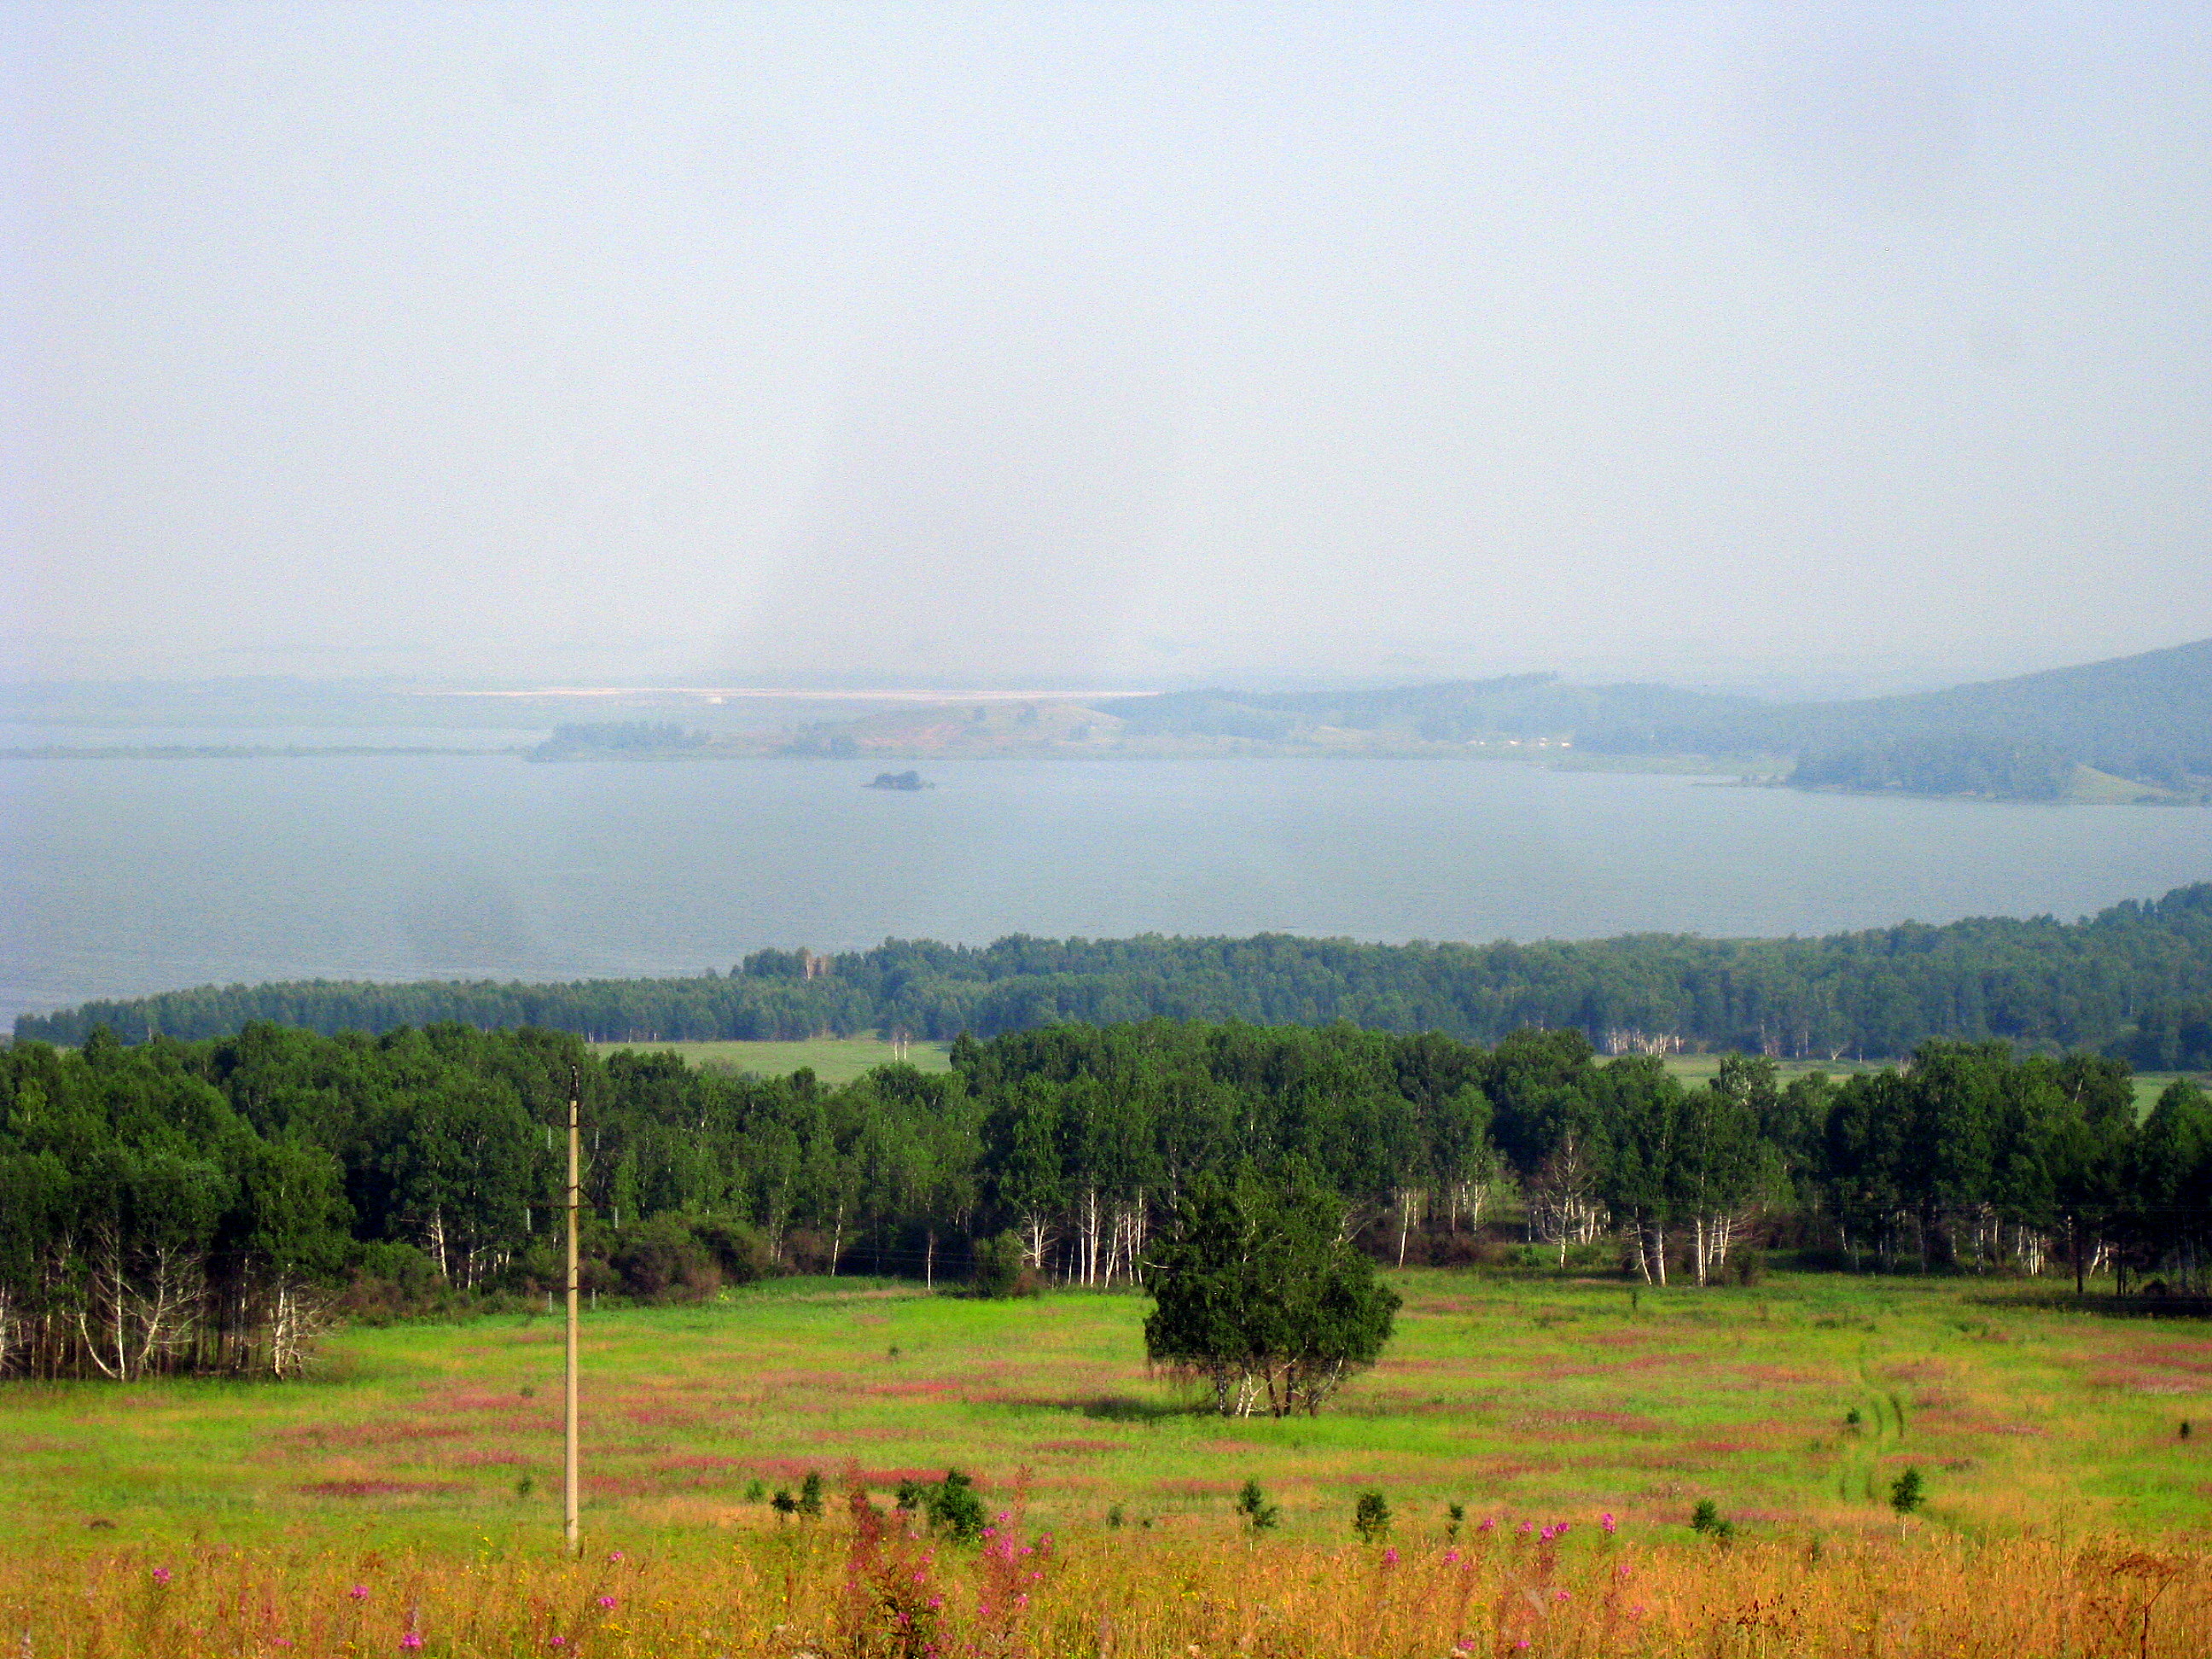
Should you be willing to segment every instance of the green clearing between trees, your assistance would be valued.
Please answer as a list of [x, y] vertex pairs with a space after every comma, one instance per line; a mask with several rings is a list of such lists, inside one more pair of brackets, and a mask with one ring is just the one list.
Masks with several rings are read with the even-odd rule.
[[[2105, 1318], [2041, 1304], [2005, 1281], [1782, 1273], [1755, 1287], [1659, 1290], [1527, 1270], [1418, 1270], [1385, 1275], [1407, 1300], [1382, 1361], [1316, 1419], [1232, 1419], [1182, 1410], [1188, 1399], [1144, 1369], [1143, 1296], [1072, 1291], [993, 1303], [870, 1280], [777, 1279], [691, 1307], [608, 1306], [586, 1316], [586, 1529], [595, 1543], [673, 1547], [776, 1521], [746, 1490], [858, 1462], [878, 1487], [958, 1466], [1002, 1500], [1028, 1468], [1035, 1521], [1068, 1532], [1103, 1527], [1116, 1504], [1130, 1526], [1227, 1535], [1241, 1484], [1256, 1478], [1292, 1535], [1341, 1535], [1359, 1489], [1383, 1491], [1406, 1536], [1431, 1534], [1454, 1500], [1470, 1515], [1592, 1521], [1611, 1510], [1629, 1534], [1681, 1528], [1704, 1498], [1752, 1534], [1802, 1525], [1850, 1531], [1894, 1527], [1884, 1497], [1906, 1466], [1927, 1478], [1929, 1524], [1979, 1536], [2106, 1528], [2165, 1534], [2212, 1527], [2212, 1323]], [[356, 1326], [329, 1339], [317, 1379], [291, 1385], [163, 1378], [136, 1384], [15, 1382], [0, 1389], [1, 1528], [13, 1547], [105, 1547], [186, 1539], [337, 1547], [554, 1545], [558, 1530], [560, 1322], [502, 1315], [459, 1325]]]
[[[891, 1063], [897, 1055], [894, 1045], [872, 1036], [790, 1042], [722, 1042], [592, 1044], [598, 1054], [674, 1052], [690, 1063], [768, 1077], [785, 1075], [802, 1066], [811, 1068], [823, 1083], [836, 1085], [853, 1081], [877, 1066]], [[1667, 1072], [1688, 1087], [1703, 1087], [1717, 1075], [1723, 1054], [1711, 1053], [1672, 1054], [1662, 1058]], [[1838, 1078], [1880, 1068], [1876, 1062], [1780, 1061], [1777, 1072], [1783, 1084], [1817, 1071]], [[949, 1043], [916, 1041], [907, 1044], [907, 1061], [923, 1072], [950, 1071]], [[2143, 1072], [2135, 1076], [2139, 1115], [2147, 1114], [2162, 1091], [2176, 1079], [2194, 1074], [2172, 1072]]]
[[[892, 1063], [900, 1057], [896, 1045], [870, 1036], [792, 1041], [748, 1041], [595, 1043], [591, 1046], [597, 1054], [677, 1052], [690, 1064], [769, 1077], [786, 1076], [803, 1067], [811, 1069], [823, 1083], [835, 1086], [852, 1082], [876, 1066]], [[905, 1045], [905, 1061], [927, 1073], [950, 1071], [949, 1042], [915, 1041]]]

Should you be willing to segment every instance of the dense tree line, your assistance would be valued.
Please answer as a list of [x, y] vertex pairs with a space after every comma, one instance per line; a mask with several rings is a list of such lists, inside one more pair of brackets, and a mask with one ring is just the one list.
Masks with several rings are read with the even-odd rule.
[[1745, 941], [1650, 934], [1601, 941], [1383, 945], [1271, 934], [1246, 939], [1004, 939], [981, 948], [904, 940], [828, 957], [780, 950], [755, 952], [723, 975], [543, 985], [435, 981], [402, 984], [316, 981], [201, 988], [17, 1018], [17, 1037], [74, 1044], [100, 1024], [133, 1041], [157, 1033], [189, 1039], [221, 1036], [259, 1019], [330, 1033], [452, 1021], [490, 1029], [538, 1025], [617, 1042], [790, 1038], [877, 1030], [947, 1039], [966, 1030], [986, 1036], [1071, 1020], [1101, 1024], [1155, 1018], [1321, 1025], [1341, 1020], [1376, 1030], [1492, 1042], [1522, 1026], [1579, 1030], [1602, 1048], [1669, 1044], [1832, 1060], [1903, 1055], [1928, 1036], [2003, 1040], [2034, 1048], [2107, 1049], [2148, 1068], [2212, 1067], [2212, 882], [2117, 906], [2084, 921], [1982, 919], [1809, 938]]
[[1893, 790], [1921, 794], [1969, 794], [2021, 800], [2057, 801], [2069, 791], [2075, 777], [2075, 763], [2055, 745], [2036, 739], [2010, 739], [1980, 734], [1957, 734], [1945, 737], [1867, 741], [1801, 755], [1790, 778], [1793, 786], [1863, 791]]
[[[1504, 1225], [1560, 1254], [1592, 1250], [1653, 1282], [1724, 1274], [1754, 1229], [1862, 1267], [2039, 1271], [2106, 1265], [2201, 1285], [2212, 1209], [2212, 1099], [2184, 1081], [2138, 1126], [2126, 1064], [2092, 1054], [2015, 1056], [2004, 1044], [1923, 1043], [1905, 1068], [1779, 1083], [1771, 1059], [1730, 1055], [1710, 1087], [1686, 1087], [1650, 1055], [1601, 1060], [1580, 1032], [1520, 1030], [1487, 1049], [1433, 1034], [1155, 1021], [1108, 1027], [1067, 1025], [957, 1042], [949, 1074], [890, 1065], [846, 1087], [690, 1068], [671, 1053], [595, 1056], [571, 1034], [445, 1026], [333, 1036], [258, 1024], [226, 1040], [122, 1044], [99, 1032], [73, 1052], [21, 1042], [0, 1056], [0, 1373], [131, 1376], [170, 1369], [285, 1373], [331, 1309], [412, 1305], [457, 1294], [536, 1295], [556, 1279], [557, 1123], [574, 1080], [586, 1121], [586, 1280], [594, 1289], [678, 1296], [777, 1267], [958, 1274], [987, 1240], [1036, 1278], [1106, 1287], [1144, 1279], [1163, 1220], [1242, 1168], [1301, 1171], [1373, 1255], [1390, 1262], [1475, 1259]], [[1356, 1345], [1279, 1364], [1277, 1399], [1310, 1401], [1358, 1356]]]
[[587, 758], [645, 759], [665, 758], [708, 750], [713, 741], [712, 734], [690, 731], [677, 722], [637, 721], [566, 723], [556, 726], [550, 737], [525, 752], [525, 757], [536, 762]]

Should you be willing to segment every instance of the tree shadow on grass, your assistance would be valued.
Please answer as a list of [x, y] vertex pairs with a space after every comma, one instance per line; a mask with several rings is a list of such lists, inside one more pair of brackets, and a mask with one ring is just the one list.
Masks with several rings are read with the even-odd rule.
[[2079, 1296], [2066, 1289], [1984, 1294], [1961, 1298], [1969, 1304], [2011, 1310], [2027, 1309], [2049, 1312], [2074, 1312], [2112, 1318], [2212, 1320], [2212, 1297], [2138, 1292], [2124, 1297], [2094, 1292]]
[[1123, 1422], [1148, 1422], [1200, 1413], [1200, 1406], [1188, 1401], [1146, 1400], [1119, 1395], [1097, 1396], [1067, 1403], [1065, 1407], [1093, 1420]]

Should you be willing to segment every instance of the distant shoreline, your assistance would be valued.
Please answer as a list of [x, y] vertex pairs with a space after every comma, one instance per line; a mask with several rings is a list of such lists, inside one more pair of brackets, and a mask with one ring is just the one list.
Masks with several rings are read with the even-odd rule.
[[851, 753], [807, 754], [760, 745], [544, 752], [544, 746], [459, 747], [429, 745], [52, 745], [0, 748], [0, 761], [136, 761], [170, 762], [370, 757], [521, 758], [534, 763], [646, 765], [755, 761], [866, 763], [906, 760], [992, 762], [1021, 760], [1129, 763], [1195, 760], [1347, 762], [1441, 761], [1513, 765], [1553, 772], [1694, 778], [1705, 787], [1764, 788], [1850, 797], [2052, 806], [2212, 806], [2212, 798], [2179, 792], [2161, 792], [2092, 773], [2100, 787], [2044, 798], [1972, 792], [1947, 792], [1795, 782], [1785, 775], [1746, 769], [1741, 756], [1572, 754], [1533, 746], [1520, 750], [1456, 745], [1308, 747], [1291, 744], [1077, 747], [1047, 742], [1027, 747], [1005, 745], [971, 751], [884, 749]]
[[460, 748], [425, 745], [404, 746], [349, 745], [122, 745], [77, 747], [49, 745], [0, 749], [0, 760], [209, 760], [387, 756], [392, 757], [453, 756], [465, 757], [520, 756], [526, 751], [521, 745], [492, 748]]

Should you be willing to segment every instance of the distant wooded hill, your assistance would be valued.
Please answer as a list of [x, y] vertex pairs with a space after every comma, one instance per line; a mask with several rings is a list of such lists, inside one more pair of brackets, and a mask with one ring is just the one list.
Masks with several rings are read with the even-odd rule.
[[1924, 694], [1834, 702], [1784, 704], [1644, 684], [1576, 686], [1546, 673], [1356, 693], [1182, 692], [1104, 703], [1129, 733], [1289, 743], [1323, 729], [1387, 733], [1417, 742], [1469, 744], [1496, 737], [1562, 740], [1587, 753], [1617, 756], [1762, 755], [1794, 757], [1790, 782], [1803, 786], [2054, 799], [2081, 790], [2080, 766], [2173, 795], [2198, 796], [2212, 787], [2212, 640], [2122, 659]]
[[715, 760], [761, 755], [847, 758], [951, 755], [1466, 754], [1535, 758], [1557, 765], [1661, 766], [1686, 760], [1776, 776], [1798, 787], [2034, 800], [2080, 799], [2185, 805], [2212, 800], [2212, 640], [2115, 660], [1913, 696], [1788, 705], [1650, 684], [1574, 685], [1546, 673], [1364, 691], [1274, 693], [1213, 690], [1078, 701], [1025, 700], [957, 705], [919, 704], [779, 732], [712, 734], [647, 720], [562, 726], [530, 756], [545, 761]]
[[1493, 1042], [1524, 1026], [1580, 1030], [1602, 1048], [1680, 1044], [1820, 1058], [1899, 1056], [1926, 1038], [2006, 1039], [2032, 1048], [2103, 1048], [2147, 1069], [2212, 1067], [2212, 882], [2079, 921], [1982, 919], [1802, 939], [1730, 940], [1680, 935], [1627, 936], [1603, 941], [1385, 945], [1282, 936], [1052, 940], [1016, 936], [979, 948], [908, 940], [825, 957], [802, 951], [757, 951], [723, 975], [560, 984], [298, 982], [193, 989], [17, 1018], [16, 1036], [75, 1045], [103, 1024], [129, 1042], [158, 1033], [188, 1040], [226, 1036], [258, 1019], [335, 1034], [450, 1021], [485, 1029], [536, 1026], [623, 1041], [786, 1039], [880, 1029], [931, 1037], [982, 1036], [1073, 1021], [1097, 1024], [1159, 1018], [1321, 1026], [1341, 1020], [1368, 1029]]

